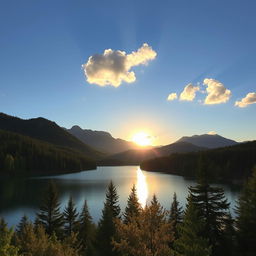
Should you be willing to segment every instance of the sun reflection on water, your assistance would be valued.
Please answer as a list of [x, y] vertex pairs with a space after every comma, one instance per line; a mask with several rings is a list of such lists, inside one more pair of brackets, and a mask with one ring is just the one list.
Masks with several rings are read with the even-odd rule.
[[146, 202], [148, 197], [148, 187], [146, 179], [146, 177], [143, 173], [139, 167], [138, 166], [137, 173], [137, 184], [136, 186], [138, 198], [139, 202], [143, 208], [146, 206]]

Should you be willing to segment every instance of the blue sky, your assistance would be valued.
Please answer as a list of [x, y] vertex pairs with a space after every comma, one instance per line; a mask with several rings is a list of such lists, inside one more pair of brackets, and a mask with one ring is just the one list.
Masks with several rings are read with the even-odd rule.
[[[184, 135], [200, 134], [214, 131], [221, 135], [240, 141], [255, 139], [256, 123], [256, 104], [250, 104], [243, 108], [233, 105], [248, 94], [256, 92], [255, 60], [256, 54], [256, 1], [217, 1], [204, 0], [154, 1], [98, 1], [66, 1], [2, 0], [0, 9], [0, 111], [24, 118], [28, 118], [41, 116], [55, 121], [60, 125], [68, 128], [75, 124], [85, 128], [110, 131], [114, 137], [130, 139], [133, 133], [140, 130], [145, 130], [155, 137], [154, 144], [169, 144]], [[128, 54], [141, 48], [146, 42], [158, 55], [146, 65], [139, 65], [131, 68], [135, 73], [137, 80], [131, 83], [122, 82], [118, 87], [93, 84], [88, 83], [81, 66], [94, 54], [102, 54], [107, 49], [124, 51]], [[194, 101], [167, 100], [169, 93], [177, 93], [177, 97], [190, 82], [195, 86], [200, 82], [200, 91], [207, 89], [203, 82], [206, 77], [219, 81], [226, 89], [231, 91], [231, 95], [225, 103], [213, 104], [204, 104], [206, 93], [197, 92]]]

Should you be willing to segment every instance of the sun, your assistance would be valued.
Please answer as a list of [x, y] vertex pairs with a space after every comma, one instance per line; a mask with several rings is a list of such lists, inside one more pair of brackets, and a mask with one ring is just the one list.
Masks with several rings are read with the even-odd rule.
[[132, 141], [136, 143], [137, 145], [142, 146], [148, 146], [152, 144], [152, 139], [150, 135], [145, 132], [139, 132], [135, 134], [134, 134], [132, 138]]

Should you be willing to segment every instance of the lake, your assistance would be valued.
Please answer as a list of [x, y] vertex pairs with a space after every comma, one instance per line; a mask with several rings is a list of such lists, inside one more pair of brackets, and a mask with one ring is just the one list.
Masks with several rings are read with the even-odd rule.
[[[138, 166], [121, 166], [117, 167], [99, 167], [95, 170], [55, 176], [50, 176], [31, 178], [0, 180], [0, 217], [4, 217], [10, 226], [15, 225], [20, 221], [21, 217], [25, 214], [33, 221], [36, 211], [38, 211], [45, 190], [50, 180], [54, 180], [59, 191], [59, 196], [61, 204], [63, 210], [71, 194], [79, 211], [82, 207], [85, 199], [86, 199], [92, 216], [95, 222], [99, 220], [102, 210], [105, 198], [105, 191], [111, 179], [116, 186], [118, 191], [121, 209], [124, 210], [129, 193], [133, 184], [137, 186], [137, 191], [140, 203], [144, 206], [149, 203], [153, 195], [156, 194], [161, 204], [167, 209], [169, 209], [172, 201], [173, 192], [177, 192], [177, 197], [183, 207], [186, 205], [186, 199], [189, 185], [195, 185], [195, 181], [186, 179], [180, 176], [167, 174], [141, 171]], [[239, 195], [239, 190], [233, 188], [228, 185], [221, 184], [225, 191], [226, 196], [231, 204], [231, 211], [234, 215], [234, 207]]]

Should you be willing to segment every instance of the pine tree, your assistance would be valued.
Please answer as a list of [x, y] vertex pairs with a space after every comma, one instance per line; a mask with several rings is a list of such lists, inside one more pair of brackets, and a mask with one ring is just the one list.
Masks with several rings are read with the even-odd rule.
[[127, 205], [125, 209], [124, 216], [124, 223], [126, 223], [127, 224], [133, 216], [138, 216], [141, 212], [142, 209], [140, 204], [138, 200], [136, 189], [135, 185], [133, 185], [131, 192], [128, 198]]
[[82, 250], [83, 251], [85, 255], [93, 255], [94, 251], [95, 251], [94, 247], [95, 231], [95, 226], [92, 220], [92, 218], [89, 212], [89, 211], [86, 199], [81, 213], [79, 217], [79, 238], [81, 242]]
[[11, 244], [11, 243], [13, 236], [14, 233], [12, 229], [8, 229], [7, 225], [3, 219], [0, 219], [0, 255], [3, 256], [18, 256], [18, 253], [19, 249]]
[[21, 219], [21, 220], [17, 227], [17, 231], [16, 229], [17, 234], [21, 234], [24, 228], [29, 222], [29, 221], [26, 215], [24, 215]]
[[211, 255], [211, 251], [208, 239], [203, 237], [203, 232], [205, 228], [205, 223], [203, 218], [201, 217], [197, 208], [192, 201], [191, 195], [188, 198], [188, 203], [184, 215], [183, 223], [178, 227], [178, 234], [179, 238], [174, 242], [175, 255], [180, 256], [207, 256]]
[[183, 210], [182, 212], [182, 207], [179, 206], [179, 202], [178, 202], [176, 193], [174, 193], [173, 197], [173, 201], [171, 206], [169, 220], [171, 224], [172, 222], [172, 228], [173, 234], [175, 239], [177, 239], [178, 235], [177, 231], [177, 227], [182, 221], [182, 216]]
[[98, 232], [97, 237], [99, 253], [101, 255], [108, 256], [112, 256], [117, 254], [113, 250], [112, 239], [116, 232], [115, 225], [114, 223], [115, 219], [120, 217], [120, 207], [118, 203], [118, 196], [116, 191], [116, 187], [114, 185], [111, 181], [107, 189], [106, 196], [106, 198], [102, 212], [102, 216], [99, 222], [98, 227]]
[[239, 199], [237, 210], [237, 214], [238, 214], [236, 226], [237, 226], [237, 237], [238, 247], [240, 254], [238, 255], [250, 256], [255, 255], [256, 251], [256, 168], [255, 166], [252, 176], [245, 185]]
[[78, 213], [75, 207], [72, 197], [70, 196], [68, 203], [68, 204], [64, 210], [63, 216], [64, 216], [65, 229], [67, 236], [70, 236], [72, 232], [75, 232], [77, 228], [77, 226], [78, 220], [77, 222]]
[[228, 213], [229, 205], [225, 196], [223, 189], [218, 187], [211, 187], [208, 182], [207, 167], [202, 165], [199, 168], [199, 173], [198, 182], [196, 186], [189, 188], [190, 196], [192, 201], [199, 211], [200, 216], [204, 219], [205, 225], [204, 236], [209, 239], [209, 241], [212, 246], [212, 252], [213, 256], [222, 255], [224, 230], [225, 222], [228, 217]]
[[140, 214], [132, 216], [127, 223], [122, 222], [120, 219], [116, 219], [116, 223], [117, 235], [113, 241], [113, 245], [116, 251], [121, 253], [121, 255], [138, 256], [150, 256], [154, 255], [163, 256], [167, 256], [172, 255], [171, 249], [169, 248], [169, 244], [173, 238], [168, 231], [169, 231], [171, 225], [167, 220], [167, 212], [163, 210], [156, 197], [154, 196], [151, 202], [150, 206], [146, 206], [145, 209], [142, 209]]
[[55, 232], [57, 235], [61, 235], [62, 231], [61, 229], [63, 225], [63, 217], [61, 213], [60, 212], [60, 204], [58, 200], [58, 195], [56, 187], [54, 183], [50, 182], [48, 188], [47, 193], [46, 191], [45, 196], [43, 199], [43, 203], [41, 207], [40, 206], [40, 211], [37, 215], [39, 222], [45, 229], [48, 234], [51, 235]]

